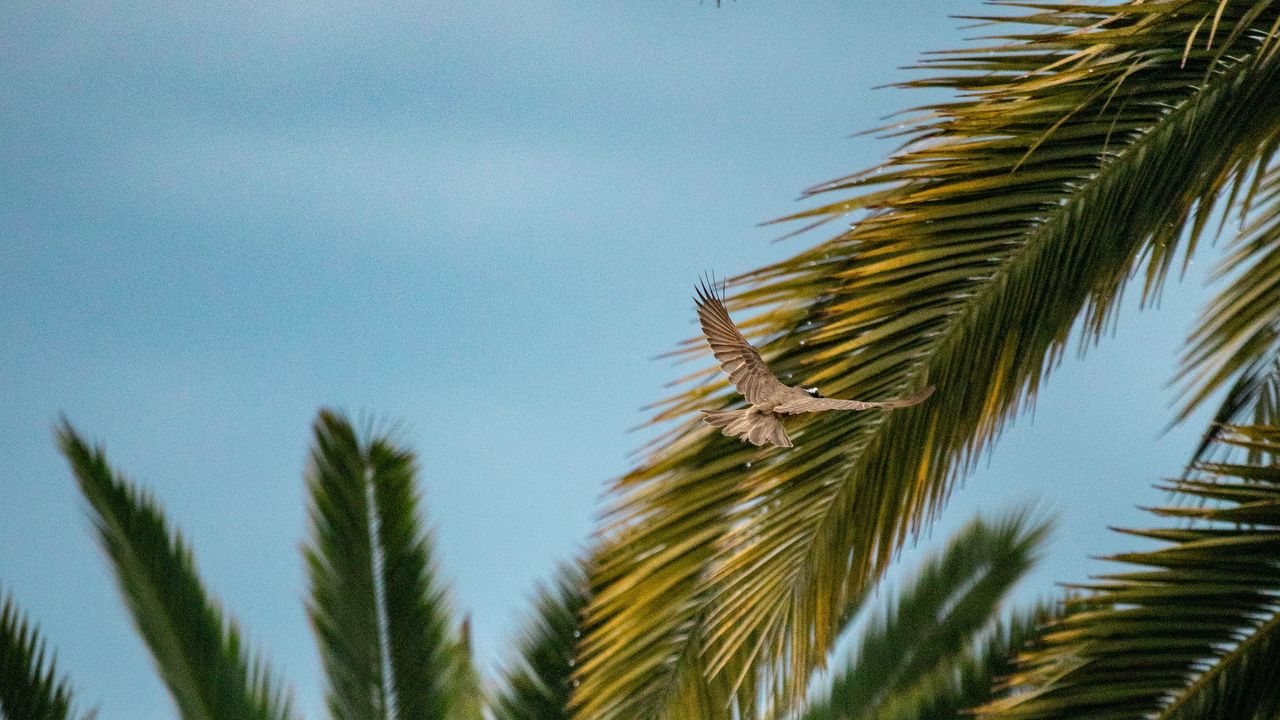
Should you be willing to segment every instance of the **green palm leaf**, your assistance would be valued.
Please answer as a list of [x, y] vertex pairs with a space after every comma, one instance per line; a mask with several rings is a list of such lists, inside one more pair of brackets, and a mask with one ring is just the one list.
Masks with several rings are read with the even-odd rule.
[[419, 524], [415, 456], [381, 436], [362, 441], [345, 418], [323, 409], [316, 421], [307, 481], [311, 499], [310, 515], [311, 539], [304, 552], [311, 578], [310, 618], [316, 633], [329, 682], [327, 701], [333, 716], [342, 720], [441, 719], [448, 717], [454, 699], [449, 680], [457, 675], [460, 652], [448, 629], [451, 625], [445, 594], [432, 565], [430, 538]]
[[248, 720], [280, 720], [293, 717], [286, 694], [261, 660], [251, 656], [236, 625], [207, 595], [196, 572], [192, 555], [180, 533], [170, 531], [156, 502], [111, 469], [102, 450], [88, 446], [65, 420], [58, 432], [59, 443], [87, 501], [102, 545], [113, 565], [127, 605], [184, 720], [223, 720], [230, 717]]
[[815, 189], [858, 193], [795, 217], [824, 220], [855, 213], [856, 225], [831, 241], [742, 278], [733, 309], [770, 308], [744, 325], [783, 379], [821, 384], [825, 394], [879, 399], [935, 383], [939, 391], [922, 406], [885, 413], [827, 413], [794, 429], [792, 451], [760, 451], [722, 437], [690, 418], [696, 409], [726, 407], [737, 400], [721, 381], [700, 383], [660, 404], [654, 421], [686, 418], [616, 485], [606, 534], [611, 543], [598, 562], [576, 703], [583, 718], [699, 717], [733, 693], [740, 716], [751, 717], [761, 691], [784, 704], [796, 702], [812, 669], [821, 665], [838, 632], [840, 610], [883, 571], [902, 542], [927, 523], [954, 485], [1036, 390], [1063, 353], [1071, 328], [1081, 316], [1088, 340], [1106, 330], [1128, 279], [1145, 267], [1145, 291], [1157, 291], [1179, 252], [1190, 251], [1219, 194], [1255, 167], [1280, 132], [1280, 60], [1274, 31], [1280, 10], [1275, 2], [1168, 0], [1122, 5], [1044, 4], [990, 48], [953, 52], [928, 60], [927, 66], [950, 74], [908, 84], [953, 89], [959, 98], [927, 107], [905, 130], [905, 148], [880, 168]]
[[0, 604], [0, 718], [31, 720], [65, 720], [72, 717], [72, 696], [68, 682], [57, 673], [53, 655], [46, 656], [45, 645], [36, 628], [29, 624], [11, 597], [6, 594]]
[[951, 676], [958, 681], [971, 666], [979, 667], [978, 657], [970, 655], [979, 637], [991, 627], [1003, 601], [1016, 582], [1031, 568], [1050, 526], [1047, 522], [1032, 523], [1025, 513], [1014, 513], [992, 524], [977, 518], [952, 539], [943, 553], [930, 557], [897, 597], [887, 597], [884, 608], [865, 630], [856, 645], [856, 655], [832, 678], [829, 696], [809, 705], [801, 720], [876, 718], [886, 705], [896, 703], [913, 706], [927, 702], [943, 687], [955, 689]]
[[451, 653], [452, 661], [451, 665], [452, 673], [447, 683], [450, 695], [450, 711], [449, 716], [451, 720], [484, 720], [484, 709], [486, 705], [486, 699], [480, 676], [474, 662], [471, 640], [470, 618], [462, 622], [455, 645]]
[[1215, 272], [1216, 279], [1233, 278], [1206, 309], [1183, 357], [1181, 377], [1185, 402], [1180, 418], [1184, 418], [1210, 395], [1230, 383], [1230, 387], [1214, 418], [1214, 428], [1198, 449], [1194, 459], [1203, 459], [1223, 426], [1242, 423], [1269, 425], [1280, 423], [1280, 311], [1280, 201], [1280, 168], [1271, 168], [1267, 173], [1265, 164], [1258, 168], [1252, 205], [1254, 212], [1234, 242], [1228, 255]]
[[569, 702], [573, 681], [572, 677], [580, 631], [581, 613], [587, 602], [586, 576], [577, 565], [561, 567], [551, 585], [541, 590], [535, 601], [534, 613], [522, 635], [519, 646], [519, 658], [505, 673], [493, 705], [494, 720], [567, 720], [570, 716]]
[[940, 660], [935, 668], [912, 683], [884, 696], [882, 701], [862, 715], [841, 712], [837, 706], [825, 704], [808, 711], [802, 716], [804, 720], [847, 720], [851, 718], [864, 718], [868, 720], [969, 720], [972, 716], [972, 709], [1004, 695], [1000, 682], [1016, 669], [1015, 658], [1035, 637], [1039, 628], [1054, 616], [1047, 608], [1037, 607], [1001, 622], [962, 654]]
[[[1269, 719], [1280, 710], [1280, 566], [1275, 562], [1280, 546], [1280, 465], [1201, 464], [1195, 477], [1175, 482], [1169, 489], [1201, 506], [1152, 509], [1157, 516], [1195, 521], [1159, 529], [1126, 532], [1163, 542], [1159, 550], [1118, 555], [1111, 559], [1133, 567], [1084, 586], [1088, 594], [1069, 603], [1070, 612], [1043, 632], [1041, 647], [1026, 653], [1011, 683], [1032, 688], [1029, 692], [990, 704], [981, 715], [990, 720], [1149, 718], [1188, 720], [1195, 718]], [[1231, 427], [1222, 440], [1240, 449], [1271, 454], [1280, 453], [1280, 427]]]

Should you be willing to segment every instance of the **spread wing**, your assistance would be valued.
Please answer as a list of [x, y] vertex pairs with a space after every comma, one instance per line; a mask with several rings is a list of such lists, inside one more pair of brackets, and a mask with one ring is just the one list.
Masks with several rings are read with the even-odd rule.
[[909, 396], [881, 402], [869, 402], [834, 398], [812, 397], [807, 396], [790, 400], [774, 408], [775, 413], [794, 414], [835, 410], [858, 411], [872, 409], [890, 409], [911, 406], [922, 402], [933, 393], [935, 387], [929, 386]]
[[748, 402], [756, 404], [768, 399], [787, 386], [780, 382], [769, 369], [756, 349], [750, 345], [733, 323], [720, 295], [704, 283], [697, 289], [696, 300], [697, 310], [702, 330], [716, 358], [735, 386]]

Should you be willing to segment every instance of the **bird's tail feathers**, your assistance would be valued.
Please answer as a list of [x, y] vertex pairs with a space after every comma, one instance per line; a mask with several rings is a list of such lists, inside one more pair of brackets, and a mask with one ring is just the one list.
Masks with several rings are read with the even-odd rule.
[[771, 413], [762, 413], [752, 407], [734, 410], [703, 410], [704, 420], [713, 426], [722, 428], [722, 434], [729, 436], [737, 436], [758, 446], [771, 443], [780, 447], [792, 447], [792, 444], [779, 418]]

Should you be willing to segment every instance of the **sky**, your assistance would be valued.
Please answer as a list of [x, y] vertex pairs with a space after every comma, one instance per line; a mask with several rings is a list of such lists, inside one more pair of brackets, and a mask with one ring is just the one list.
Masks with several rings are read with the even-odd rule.
[[[935, 95], [874, 87], [911, 78], [910, 66], [923, 51], [955, 47], [978, 32], [947, 16], [981, 12], [977, 0], [739, 0], [722, 5], [691, 0], [555, 2], [37, 2], [14, 0], [0, 11], [0, 399], [0, 592], [11, 592], [52, 645], [82, 704], [100, 706], [102, 720], [172, 718], [175, 712], [128, 617], [51, 432], [60, 412], [107, 451], [112, 462], [155, 496], [192, 544], [204, 582], [289, 684], [305, 717], [322, 718], [323, 677], [303, 609], [304, 467], [311, 420], [323, 405], [390, 427], [420, 454], [424, 506], [455, 609], [472, 617], [476, 647], [487, 671], [507, 659], [534, 588], [586, 543], [607, 482], [630, 468], [629, 454], [647, 435], [629, 431], [680, 370], [653, 358], [695, 331], [691, 289], [704, 269], [730, 275], [788, 256], [825, 235], [773, 242], [782, 231], [757, 223], [802, 208], [801, 189], [874, 164], [893, 148], [888, 140], [853, 135]], [[1176, 355], [1204, 298], [1211, 248], [1153, 312], [1128, 299], [1117, 332], [1079, 361], [1072, 356], [959, 491], [931, 534], [905, 555], [906, 566], [971, 517], [1034, 501], [1060, 519], [1051, 546], [1018, 597], [1041, 597], [1105, 568], [1090, 557], [1134, 547], [1108, 528], [1149, 522], [1135, 506], [1165, 499], [1150, 484], [1179, 472], [1207, 422], [1205, 411], [1168, 433]]]

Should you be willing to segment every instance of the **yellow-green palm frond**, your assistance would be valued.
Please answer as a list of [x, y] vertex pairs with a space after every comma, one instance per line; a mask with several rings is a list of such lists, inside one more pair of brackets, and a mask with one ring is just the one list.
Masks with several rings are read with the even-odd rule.
[[[1250, 720], [1276, 717], [1280, 709], [1280, 567], [1275, 560], [1280, 549], [1280, 466], [1272, 464], [1205, 464], [1194, 474], [1165, 488], [1197, 502], [1151, 510], [1155, 515], [1182, 521], [1163, 528], [1128, 532], [1164, 543], [1159, 550], [1118, 555], [1110, 559], [1133, 567], [1082, 586], [1086, 594], [1069, 602], [1065, 616], [1042, 632], [1040, 647], [1025, 653], [1008, 683], [1028, 691], [985, 707], [979, 716], [986, 720], [1012, 720], [1157, 718], [1164, 720], [1215, 718]], [[1280, 453], [1280, 427], [1229, 427], [1222, 440], [1245, 451]]]
[[733, 311], [765, 310], [742, 325], [783, 379], [874, 401], [934, 384], [938, 392], [923, 405], [887, 413], [825, 414], [794, 428], [795, 449], [759, 451], [698, 424], [694, 411], [736, 403], [723, 381], [700, 382], [660, 404], [654, 421], [682, 420], [615, 489], [594, 582], [576, 704], [581, 718], [713, 717], [731, 703], [739, 717], [752, 718], [761, 697], [788, 704], [800, 698], [811, 669], [821, 665], [837, 634], [840, 613], [891, 561], [897, 548], [936, 513], [952, 487], [1036, 391], [1080, 318], [1088, 341], [1106, 330], [1127, 280], [1141, 273], [1145, 292], [1157, 291], [1178, 254], [1190, 251], [1217, 198], [1253, 169], [1280, 135], [1279, 3], [1218, 0], [1167, 0], [1117, 5], [1035, 3], [1027, 16], [994, 20], [1010, 30], [987, 47], [945, 53], [924, 64], [947, 74], [907, 85], [951, 89], [957, 98], [925, 108], [903, 128], [905, 146], [882, 167], [814, 189], [854, 194], [794, 218], [857, 220], [847, 232], [806, 252], [738, 279]]
[[1253, 213], [1242, 212], [1248, 219], [1233, 243], [1227, 256], [1215, 272], [1217, 279], [1232, 278], [1207, 307], [1183, 357], [1181, 376], [1185, 401], [1180, 420], [1222, 387], [1231, 385], [1214, 418], [1214, 427], [1197, 450], [1195, 459], [1203, 459], [1223, 426], [1242, 423], [1265, 425], [1280, 423], [1280, 167], [1269, 167], [1263, 162], [1258, 168], [1250, 205]]

